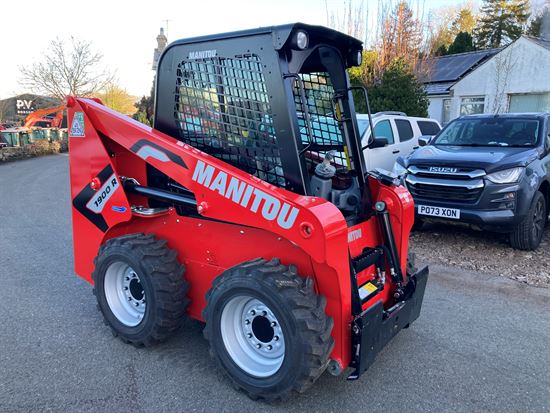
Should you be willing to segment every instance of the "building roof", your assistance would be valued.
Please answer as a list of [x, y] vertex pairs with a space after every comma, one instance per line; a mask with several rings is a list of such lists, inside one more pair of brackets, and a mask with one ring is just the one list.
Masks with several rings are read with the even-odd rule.
[[[432, 58], [428, 63], [429, 71], [427, 76], [423, 81], [426, 91], [429, 96], [449, 94], [452, 86], [502, 50], [507, 46], [504, 47], [457, 54]], [[520, 36], [550, 51], [550, 40], [526, 35]]]
[[526, 35], [524, 35], [522, 36], [533, 42], [549, 50], [550, 50], [550, 40], [548, 40], [541, 38], [534, 37]]
[[458, 81], [490, 58], [502, 50], [502, 48], [495, 48], [478, 51], [455, 54], [446, 56], [436, 57], [432, 59], [428, 62], [429, 72], [427, 78], [423, 81], [428, 95], [439, 95], [449, 93], [449, 89]]
[[456, 82], [452, 81], [454, 82], [431, 83], [429, 83], [425, 84], [425, 89], [427, 94], [430, 95], [437, 95], [446, 94], [450, 91], [449, 90]]
[[499, 52], [501, 48], [462, 53], [434, 58], [430, 63], [430, 69], [429, 82], [445, 82], [456, 81], [480, 64], [486, 60]]

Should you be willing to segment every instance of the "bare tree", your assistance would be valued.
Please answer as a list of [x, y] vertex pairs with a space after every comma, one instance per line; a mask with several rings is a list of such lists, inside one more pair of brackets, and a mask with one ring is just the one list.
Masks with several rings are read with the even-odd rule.
[[69, 42], [58, 38], [52, 41], [42, 59], [29, 67], [20, 66], [21, 77], [20, 82], [22, 86], [35, 93], [47, 95], [63, 99], [66, 95], [85, 96], [90, 96], [97, 93], [113, 80], [113, 75], [105, 68], [101, 64], [103, 56], [99, 52], [92, 50], [92, 43], [71, 37]]
[[391, 12], [385, 17], [383, 35], [379, 41], [378, 51], [379, 49], [378, 69], [381, 73], [391, 63], [397, 59], [407, 62], [409, 66], [413, 68], [417, 67], [418, 60], [420, 55], [420, 50], [422, 43], [422, 31], [421, 22], [415, 17], [413, 12], [409, 5], [406, 1], [400, 1]]
[[364, 41], [366, 40], [366, 30], [368, 13], [368, 9], [365, 9], [363, 1], [360, 1], [359, 4], [353, 4], [352, 0], [344, 0], [342, 9], [337, 9], [334, 11], [329, 12], [327, 0], [325, 0], [325, 7], [327, 15], [327, 24], [332, 28]]
[[512, 72], [518, 61], [518, 57], [512, 55], [514, 54], [512, 49], [514, 45], [511, 45], [499, 53], [493, 58], [495, 66], [495, 76], [493, 80], [494, 81], [495, 93], [491, 111], [496, 114], [508, 111], [508, 101], [506, 92], [510, 83], [510, 77]]

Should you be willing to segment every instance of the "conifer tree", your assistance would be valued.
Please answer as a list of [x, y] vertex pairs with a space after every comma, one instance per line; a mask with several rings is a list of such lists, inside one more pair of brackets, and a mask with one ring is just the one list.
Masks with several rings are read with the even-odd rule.
[[476, 43], [479, 48], [497, 48], [507, 44], [519, 38], [524, 29], [529, 17], [529, 0], [484, 0], [481, 10], [481, 16], [474, 32]]
[[471, 34], [467, 32], [459, 32], [456, 37], [452, 44], [450, 45], [448, 50], [446, 54], [450, 55], [453, 54], [468, 52], [476, 50], [473, 43], [473, 39]]

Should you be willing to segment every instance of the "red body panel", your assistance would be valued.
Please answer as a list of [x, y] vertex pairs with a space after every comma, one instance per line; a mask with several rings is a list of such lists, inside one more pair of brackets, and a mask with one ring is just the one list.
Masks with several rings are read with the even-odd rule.
[[[244, 261], [259, 257], [270, 259], [277, 256], [285, 264], [295, 264], [302, 275], [314, 277], [318, 292], [327, 298], [326, 313], [334, 319], [333, 337], [336, 343], [331, 357], [346, 368], [351, 360], [351, 342], [350, 325], [352, 318], [349, 256], [356, 256], [367, 246], [373, 247], [382, 243], [377, 221], [373, 218], [349, 229], [341, 212], [331, 203], [322, 199], [295, 194], [269, 184], [175, 139], [110, 110], [94, 100], [68, 98], [68, 110], [75, 259], [75, 271], [90, 283], [94, 259], [100, 246], [108, 239], [122, 234], [139, 232], [150, 233], [168, 241], [169, 247], [176, 250], [180, 261], [185, 265], [191, 303], [187, 313], [200, 320], [205, 303], [205, 295], [215, 277], [225, 270]], [[120, 184], [120, 177], [134, 178], [142, 185], [147, 185], [146, 164], [150, 164], [195, 194], [199, 212], [205, 219], [180, 216], [172, 209], [162, 216], [147, 218], [132, 214], [130, 205], [148, 205], [145, 198], [125, 193]], [[414, 218], [412, 199], [404, 188], [386, 187], [371, 179], [370, 184], [374, 199], [387, 202], [404, 273], [409, 232]], [[365, 304], [364, 309], [380, 300], [386, 301], [393, 288], [388, 280], [388, 288]], [[107, 190], [110, 181], [112, 187], [101, 202], [101, 211], [96, 214], [93, 202]], [[357, 275], [360, 283], [373, 277], [372, 270], [368, 269]]]

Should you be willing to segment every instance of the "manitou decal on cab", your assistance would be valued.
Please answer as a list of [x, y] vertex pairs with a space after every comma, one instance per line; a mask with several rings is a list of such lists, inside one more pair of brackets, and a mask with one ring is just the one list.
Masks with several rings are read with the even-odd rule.
[[204, 50], [202, 51], [195, 51], [189, 52], [189, 54], [188, 58], [191, 59], [203, 59], [216, 57], [218, 51], [214, 50]]

